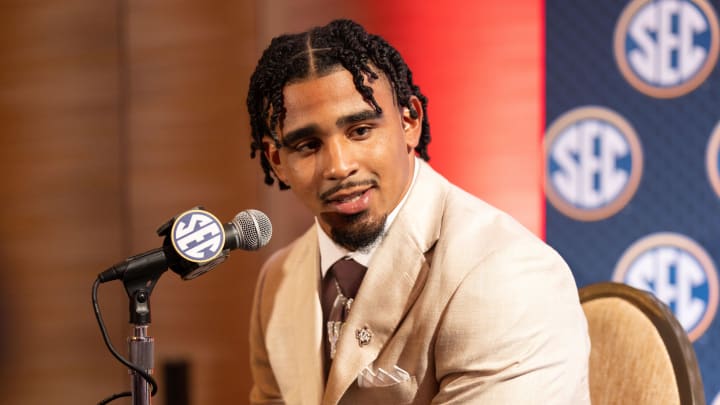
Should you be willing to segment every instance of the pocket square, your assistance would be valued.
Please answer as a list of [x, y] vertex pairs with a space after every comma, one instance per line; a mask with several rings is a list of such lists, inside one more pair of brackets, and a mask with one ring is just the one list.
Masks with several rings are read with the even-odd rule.
[[392, 369], [387, 371], [382, 368], [377, 368], [377, 372], [372, 370], [371, 366], [367, 366], [359, 373], [357, 380], [359, 387], [365, 388], [374, 387], [384, 387], [399, 384], [410, 380], [410, 375], [403, 369], [395, 365]]

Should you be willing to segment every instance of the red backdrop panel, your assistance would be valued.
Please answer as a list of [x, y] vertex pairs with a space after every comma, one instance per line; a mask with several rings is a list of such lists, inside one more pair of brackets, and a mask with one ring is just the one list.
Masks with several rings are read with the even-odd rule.
[[431, 164], [448, 178], [468, 191], [509, 212], [541, 237], [544, 227], [541, 181], [541, 139], [544, 111], [544, 2], [540, 0], [519, 0], [512, 2], [480, 2], [467, 0], [448, 2], [419, 2], [408, 0], [384, 1], [375, 0], [369, 30], [380, 33], [401, 51], [412, 70], [416, 81], [430, 100], [428, 108], [433, 139], [430, 148]]

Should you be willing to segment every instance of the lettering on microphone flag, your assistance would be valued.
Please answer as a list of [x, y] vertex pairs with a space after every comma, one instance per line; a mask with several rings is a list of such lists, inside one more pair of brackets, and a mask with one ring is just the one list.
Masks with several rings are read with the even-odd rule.
[[177, 253], [185, 259], [192, 262], [199, 263], [204, 263], [212, 260], [218, 257], [222, 252], [225, 242], [225, 235], [223, 224], [213, 215], [206, 211], [195, 209], [184, 212], [178, 216], [173, 225], [171, 232], [171, 241]]

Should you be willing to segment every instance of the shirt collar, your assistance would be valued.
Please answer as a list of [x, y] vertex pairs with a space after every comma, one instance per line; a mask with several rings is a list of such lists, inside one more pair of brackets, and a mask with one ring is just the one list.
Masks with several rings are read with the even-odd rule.
[[[370, 260], [380, 243], [380, 239], [368, 249], [361, 251], [357, 251], [351, 252], [345, 248], [335, 243], [325, 232], [320, 226], [316, 216], [315, 221], [317, 229], [318, 239], [320, 254], [320, 271], [323, 278], [331, 266], [338, 260], [345, 257], [350, 258], [367, 267], [369, 266]], [[410, 187], [396, 207], [391, 211], [386, 220], [384, 228], [385, 233], [398, 215], [400, 209], [404, 204], [408, 197], [409, 191], [413, 186], [416, 180], [420, 165], [416, 156], [415, 161], [413, 175]]]

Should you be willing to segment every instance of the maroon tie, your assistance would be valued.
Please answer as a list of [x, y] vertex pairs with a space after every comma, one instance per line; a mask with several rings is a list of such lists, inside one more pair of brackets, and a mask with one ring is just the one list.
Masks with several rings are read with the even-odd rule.
[[338, 287], [343, 296], [349, 299], [354, 298], [359, 288], [367, 269], [366, 267], [351, 259], [342, 258], [332, 265], [323, 279], [321, 287], [321, 302], [323, 313], [323, 342], [325, 350], [325, 366], [326, 377], [329, 370], [330, 358], [330, 345], [328, 340], [327, 321], [345, 321], [347, 316], [347, 310], [338, 311], [334, 311], [334, 319], [329, 319], [335, 302], [338, 295]]

